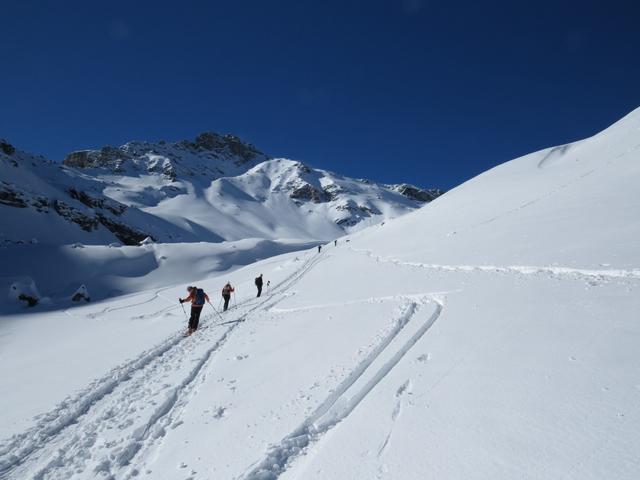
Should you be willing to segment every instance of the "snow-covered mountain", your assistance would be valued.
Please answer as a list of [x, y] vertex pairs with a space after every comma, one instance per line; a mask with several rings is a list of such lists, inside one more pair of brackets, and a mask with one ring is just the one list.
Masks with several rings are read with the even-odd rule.
[[[419, 210], [342, 238], [337, 245], [274, 257], [221, 276], [214, 275], [197, 282], [218, 306], [218, 291], [228, 279], [237, 287], [237, 305], [221, 316], [208, 306], [199, 331], [191, 337], [182, 337], [186, 321], [177, 299], [186, 285], [175, 285], [177, 266], [164, 277], [166, 286], [68, 310], [5, 316], [0, 326], [1, 424], [0, 475], [8, 479], [152, 478], [157, 479], [401, 479], [444, 478], [450, 480], [510, 479], [631, 480], [640, 477], [640, 322], [640, 249], [640, 108], [594, 137], [515, 159], [472, 179]], [[252, 280], [260, 273], [272, 284], [256, 299]]]
[[105, 147], [100, 150], [72, 152], [61, 165], [18, 150], [4, 140], [0, 149], [0, 215], [3, 225], [0, 240], [7, 242], [28, 242], [33, 238], [48, 244], [107, 244], [117, 241], [133, 246], [148, 236], [159, 242], [208, 242], [233, 241], [247, 238], [317, 240], [327, 240], [403, 214], [420, 207], [440, 194], [439, 190], [421, 190], [409, 185], [383, 185], [345, 177], [286, 159], [272, 159], [235, 136], [203, 133], [194, 140], [169, 143], [130, 142], [118, 148]]

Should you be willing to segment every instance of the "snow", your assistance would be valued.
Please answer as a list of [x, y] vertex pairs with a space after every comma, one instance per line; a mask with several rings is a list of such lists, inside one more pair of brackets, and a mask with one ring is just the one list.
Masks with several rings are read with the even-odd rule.
[[[0, 238], [9, 243], [26, 242], [37, 235], [43, 243], [57, 245], [79, 243], [90, 245], [108, 245], [117, 239], [132, 245], [154, 241], [175, 243], [236, 241], [248, 238], [275, 240], [284, 238], [306, 241], [329, 240], [417, 209], [424, 204], [398, 192], [396, 186], [353, 179], [320, 169], [313, 169], [297, 161], [279, 158], [271, 159], [261, 154], [246, 160], [240, 155], [220, 154], [180, 142], [173, 144], [153, 144], [142, 142], [132, 142], [117, 149], [112, 148], [101, 166], [79, 166], [75, 163], [60, 165], [18, 150], [12, 156], [0, 152], [0, 213], [4, 222]], [[129, 238], [114, 228], [114, 224], [136, 232], [136, 238]]]
[[[147, 291], [152, 288], [163, 289], [179, 283], [187, 283], [214, 275], [232, 271], [244, 265], [285, 252], [294, 251], [314, 246], [317, 242], [282, 239], [275, 241], [249, 238], [234, 242], [208, 243], [173, 243], [161, 244], [147, 243], [143, 246], [111, 246], [74, 244], [70, 246], [61, 246], [45, 244], [31, 245], [11, 245], [0, 247], [0, 261], [4, 266], [4, 276], [0, 277], [0, 288], [8, 288], [15, 281], [28, 276], [51, 302], [48, 308], [68, 308], [72, 297], [80, 284], [85, 285], [94, 301]], [[0, 296], [0, 313], [17, 313], [24, 310], [19, 303]]]
[[[640, 109], [598, 135], [573, 144], [528, 155], [488, 171], [415, 212], [353, 234], [316, 252], [315, 244], [233, 269], [203, 265], [187, 279], [182, 261], [168, 265], [178, 252], [164, 244], [112, 248], [92, 245], [64, 251], [90, 266], [97, 254], [130, 293], [64, 309], [60, 306], [31, 313], [6, 311], [0, 324], [0, 396], [2, 400], [0, 474], [7, 479], [141, 478], [166, 479], [366, 479], [379, 478], [514, 479], [636, 479], [640, 474], [640, 323], [640, 260], [636, 243], [639, 237]], [[177, 300], [188, 284], [196, 284], [212, 296], [197, 333], [184, 338], [185, 317]], [[237, 289], [232, 309], [219, 315], [219, 290], [228, 279]], [[187, 265], [209, 244], [181, 244]], [[256, 299], [253, 280], [261, 272], [271, 285]], [[131, 277], [110, 255], [125, 255]], [[44, 244], [11, 246], [41, 250]], [[167, 267], [148, 268], [149, 258]], [[46, 285], [47, 273], [35, 283]], [[148, 288], [136, 283], [142, 277]]]
[[[271, 159], [236, 139], [209, 134], [199, 136], [197, 142], [157, 143], [131, 142], [119, 148], [107, 147], [100, 151], [76, 152], [62, 166], [16, 149], [11, 155], [0, 152], [0, 262], [3, 266], [0, 288], [23, 276], [33, 277], [45, 297], [55, 300], [72, 296], [79, 283], [85, 284], [96, 300], [166, 286], [168, 277], [174, 283], [200, 278], [251, 263], [263, 258], [325, 242], [414, 210], [425, 204], [398, 193], [396, 187], [353, 179], [286, 159]], [[178, 266], [178, 262], [195, 263], [191, 270]], [[0, 312], [12, 309], [0, 299]]]
[[8, 295], [9, 299], [15, 301], [22, 301], [22, 298], [26, 297], [30, 297], [37, 300], [41, 298], [35, 283], [32, 278], [28, 277], [24, 277], [11, 283], [9, 288]]

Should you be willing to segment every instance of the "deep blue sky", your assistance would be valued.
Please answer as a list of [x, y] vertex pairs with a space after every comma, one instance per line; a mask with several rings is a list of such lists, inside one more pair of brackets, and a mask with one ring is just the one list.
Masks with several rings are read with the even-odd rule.
[[59, 160], [70, 150], [120, 144], [132, 139], [159, 140], [190, 138], [205, 130], [237, 133], [271, 155], [292, 157], [345, 174], [388, 182], [409, 181], [419, 185], [449, 188], [494, 165], [531, 151], [589, 136], [640, 105], [640, 8], [637, 1], [506, 1], [502, 2], [413, 0], [325, 1], [125, 1], [0, 1], [0, 134], [21, 148]]

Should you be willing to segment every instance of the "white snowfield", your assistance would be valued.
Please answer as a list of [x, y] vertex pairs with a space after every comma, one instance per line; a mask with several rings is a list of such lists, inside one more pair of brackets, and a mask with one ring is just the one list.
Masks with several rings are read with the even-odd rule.
[[[52, 308], [67, 302], [80, 285], [86, 284], [94, 301], [184, 281], [203, 278], [282, 253], [303, 249], [414, 211], [439, 194], [440, 190], [421, 190], [407, 184], [384, 185], [309, 167], [297, 161], [270, 158], [234, 137], [203, 133], [195, 142], [157, 143], [131, 142], [118, 148], [106, 147], [98, 151], [77, 152], [69, 156], [63, 165], [17, 150], [0, 138], [0, 291], [7, 289], [16, 282], [33, 284], [40, 291], [40, 304]], [[20, 305], [0, 297], [0, 312], [16, 310]]]
[[[164, 287], [64, 311], [4, 317], [0, 333], [1, 422], [0, 477], [10, 479], [377, 479], [640, 479], [640, 251], [640, 109], [593, 138], [564, 147], [537, 152], [500, 166], [464, 184], [416, 212], [357, 233], [321, 249], [281, 255], [196, 283], [210, 294], [213, 307], [219, 308], [219, 291], [228, 279], [238, 287], [232, 309], [218, 316], [208, 304], [196, 335], [183, 337], [186, 320], [177, 299], [186, 285]], [[252, 279], [262, 272], [271, 285], [256, 299]]]
[[[0, 247], [17, 244], [29, 248], [32, 239], [51, 245], [85, 244], [90, 245], [108, 245], [116, 240], [134, 246], [147, 236], [164, 243], [230, 242], [253, 238], [268, 239], [329, 240], [399, 216], [416, 209], [439, 194], [440, 190], [421, 190], [407, 184], [383, 185], [366, 180], [349, 178], [329, 171], [312, 168], [300, 162], [282, 158], [272, 159], [258, 152], [243, 156], [226, 150], [223, 156], [206, 147], [185, 146], [183, 142], [168, 144], [133, 142], [119, 147], [89, 153], [103, 158], [97, 164], [67, 159], [64, 166], [16, 149], [9, 154], [0, 149], [0, 216], [3, 224], [0, 233]], [[248, 144], [234, 143], [245, 149], [252, 148]]]

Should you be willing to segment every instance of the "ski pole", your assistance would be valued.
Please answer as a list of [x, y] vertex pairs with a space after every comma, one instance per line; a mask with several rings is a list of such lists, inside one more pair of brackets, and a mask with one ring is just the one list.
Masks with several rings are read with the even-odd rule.
[[185, 319], [189, 320], [188, 319], [186, 312], [186, 311], [182, 302], [180, 302], [180, 304], [182, 308], [185, 318]]
[[236, 296], [235, 291], [235, 289], [233, 293], [234, 303], [234, 308], [237, 308]]
[[222, 317], [216, 308], [210, 303], [212, 302], [208, 302], [209, 304], [212, 308], [216, 314], [220, 319], [220, 320], [224, 320], [223, 319]]

